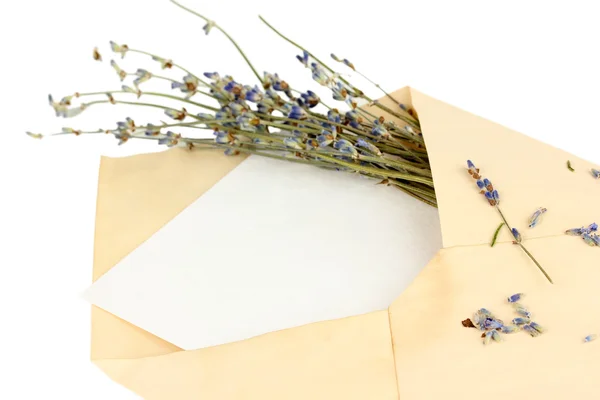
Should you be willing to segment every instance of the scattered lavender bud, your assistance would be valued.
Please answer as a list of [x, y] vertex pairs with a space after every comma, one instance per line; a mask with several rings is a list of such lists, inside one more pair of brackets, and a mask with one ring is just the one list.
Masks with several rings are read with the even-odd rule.
[[574, 236], [581, 236], [584, 232], [584, 228], [572, 228], [574, 229], [569, 229], [565, 231], [566, 236], [567, 235]]
[[591, 171], [592, 174], [595, 179], [600, 179], [600, 170], [599, 170], [592, 168]]
[[493, 333], [491, 333], [496, 331], [488, 331], [483, 334], [483, 343], [484, 345], [488, 345], [490, 342], [492, 338]]
[[517, 293], [508, 297], [508, 299], [507, 299], [509, 303], [514, 303], [519, 302], [523, 295], [523, 293]]
[[535, 337], [539, 336], [540, 334], [537, 330], [530, 325], [523, 325], [522, 328], [524, 331], [530, 334], [530, 336]]
[[530, 322], [530, 318], [526, 317], [517, 317], [512, 320], [513, 324], [519, 326], [527, 324]]
[[582, 236], [582, 238], [586, 244], [593, 247], [598, 245], [597, 244], [596, 240], [591, 234], [585, 233]]
[[491, 318], [486, 318], [485, 322], [484, 320], [484, 325], [485, 329], [492, 330], [498, 329], [502, 328], [503, 324], [502, 321]]
[[598, 336], [597, 334], [593, 334], [586, 336], [583, 341], [585, 342], [584, 343], [590, 342], [595, 340], [599, 337]]
[[510, 334], [518, 332], [521, 330], [519, 326], [515, 325], [510, 325], [506, 326], [506, 325], [501, 328], [501, 332], [505, 334]]
[[491, 335], [493, 340], [497, 342], [501, 342], [502, 340], [501, 335], [497, 332], [499, 331], [493, 330]]
[[535, 228], [533, 227], [537, 226], [540, 221], [542, 215], [547, 212], [547, 208], [539, 208], [539, 209], [535, 211], [529, 220], [529, 227], [531, 228]]
[[523, 317], [527, 318], [531, 318], [531, 314], [525, 307], [520, 304], [516, 303], [513, 303], [513, 305], [515, 312]]
[[540, 334], [546, 333], [545, 332], [546, 330], [542, 326], [535, 322], [532, 322], [528, 325], [530, 326], [534, 329]]

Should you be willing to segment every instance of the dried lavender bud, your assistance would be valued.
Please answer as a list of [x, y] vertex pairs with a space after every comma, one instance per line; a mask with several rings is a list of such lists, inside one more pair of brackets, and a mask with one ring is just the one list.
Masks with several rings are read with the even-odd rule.
[[512, 320], [513, 324], [519, 326], [527, 324], [530, 322], [530, 318], [526, 317], [517, 317]]
[[517, 293], [508, 297], [508, 299], [507, 299], [509, 303], [515, 303], [519, 301], [522, 298], [523, 294], [524, 293]]
[[529, 220], [529, 227], [531, 228], [535, 228], [533, 227], [537, 226], [540, 221], [542, 215], [547, 212], [547, 208], [539, 208], [539, 209], [535, 211]]
[[590, 342], [595, 340], [599, 337], [598, 336], [597, 334], [593, 334], [586, 336], [584, 339], [584, 343]]
[[539, 332], [530, 325], [523, 325], [522, 329], [526, 332], [530, 334], [530, 336], [535, 337], [539, 336], [540, 334]]
[[546, 330], [542, 326], [535, 322], [532, 322], [528, 325], [530, 326], [534, 329], [539, 333], [541, 334], [545, 333]]
[[531, 318], [531, 313], [523, 306], [517, 303], [514, 303], [513, 305], [515, 312], [523, 317], [527, 318]]
[[505, 334], [510, 334], [518, 332], [521, 330], [519, 326], [514, 325], [510, 325], [506, 326], [506, 325], [501, 328], [501, 332]]

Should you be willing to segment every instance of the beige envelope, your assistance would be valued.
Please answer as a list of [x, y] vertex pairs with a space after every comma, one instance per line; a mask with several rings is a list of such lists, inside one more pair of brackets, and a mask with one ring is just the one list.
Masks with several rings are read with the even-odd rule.
[[[427, 96], [407, 87], [392, 94], [417, 109], [431, 161], [441, 220], [444, 247], [406, 291], [387, 310], [284, 330], [229, 344], [192, 351], [183, 350], [98, 308], [92, 308], [92, 360], [112, 379], [147, 399], [303, 399], [389, 399], [400, 400], [483, 398], [488, 400], [537, 397], [547, 399], [600, 398], [600, 341], [583, 344], [583, 337], [600, 330], [600, 296], [596, 295], [600, 281], [600, 248], [587, 246], [580, 238], [563, 235], [565, 230], [600, 221], [600, 183], [590, 176], [591, 163]], [[174, 150], [119, 159], [103, 158], [100, 169], [95, 241], [94, 280], [103, 274], [239, 164], [244, 157], [225, 157], [221, 152]], [[534, 339], [522, 332], [504, 336], [505, 342], [482, 346], [479, 330], [463, 328], [460, 322], [482, 306], [488, 308], [507, 321], [514, 317], [505, 297], [516, 292], [526, 293], [523, 302], [548, 332]], [[502, 208], [510, 223], [521, 230], [526, 245], [556, 282], [552, 286], [503, 230], [495, 247], [488, 244], [501, 219], [478, 192], [465, 167], [465, 160], [472, 159], [486, 177], [492, 180], [502, 196]], [[539, 227], [527, 229], [528, 218], [540, 205], [549, 209]], [[568, 171], [566, 161], [570, 160], [576, 172]]]

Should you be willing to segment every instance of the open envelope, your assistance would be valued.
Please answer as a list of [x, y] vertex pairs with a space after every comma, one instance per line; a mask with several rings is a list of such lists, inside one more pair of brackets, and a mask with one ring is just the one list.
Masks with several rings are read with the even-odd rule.
[[[490, 399], [537, 396], [547, 399], [593, 398], [599, 389], [600, 345], [582, 343], [583, 336], [600, 331], [599, 298], [596, 294], [600, 273], [600, 248], [586, 246], [580, 238], [563, 235], [566, 229], [589, 224], [599, 217], [600, 186], [588, 173], [593, 164], [429, 97], [408, 87], [393, 94], [416, 108], [427, 146], [435, 183], [444, 246], [409, 287], [385, 310], [277, 331], [233, 343], [186, 351], [96, 307], [92, 315], [92, 360], [113, 379], [146, 399], [396, 399], [470, 398], [472, 392]], [[226, 157], [217, 152], [190, 152], [179, 149], [121, 159], [103, 159], [100, 169], [94, 265], [94, 281], [100, 277], [241, 163], [243, 157]], [[477, 331], [463, 328], [460, 322], [482, 306], [490, 309], [507, 321], [513, 316], [504, 298], [517, 291], [527, 294], [524, 301], [548, 333], [534, 339], [522, 333], [507, 336], [504, 343], [483, 347]], [[466, 159], [472, 159], [493, 182], [502, 195], [502, 208], [509, 221], [522, 231], [526, 245], [555, 280], [551, 286], [532, 263], [514, 244], [508, 232], [501, 232], [497, 246], [489, 247], [490, 238], [501, 219], [480, 195], [465, 170]], [[536, 229], [525, 229], [529, 215], [541, 205], [549, 211]], [[576, 169], [575, 174], [565, 167], [568, 159]]]

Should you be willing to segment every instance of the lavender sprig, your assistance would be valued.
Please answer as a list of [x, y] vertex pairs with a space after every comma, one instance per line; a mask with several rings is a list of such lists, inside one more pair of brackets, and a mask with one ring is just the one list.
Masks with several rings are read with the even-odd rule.
[[496, 209], [507, 228], [510, 232], [514, 240], [513, 243], [519, 246], [534, 263], [549, 281], [552, 285], [553, 281], [544, 269], [535, 258], [522, 243], [522, 236], [516, 228], [511, 227], [500, 208], [500, 197], [498, 192], [494, 187], [491, 181], [486, 178], [482, 178], [480, 174], [480, 169], [476, 167], [471, 160], [467, 160], [467, 165], [468, 171], [472, 178], [475, 179], [481, 194], [483, 194], [488, 201], [490, 205]]

